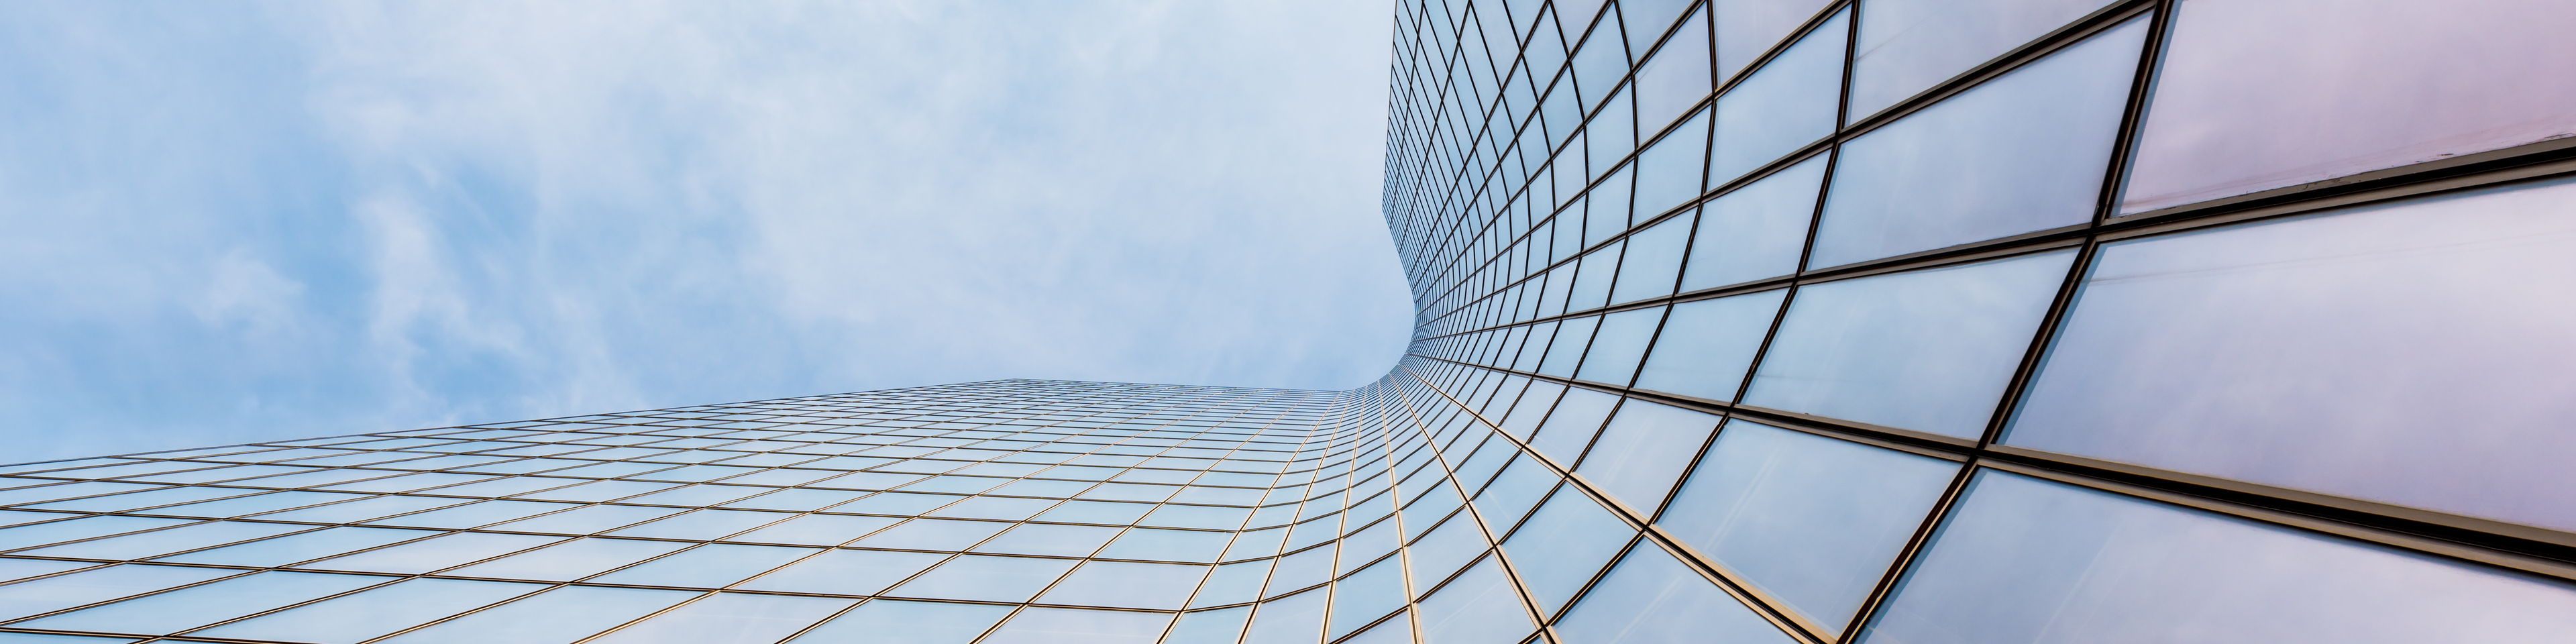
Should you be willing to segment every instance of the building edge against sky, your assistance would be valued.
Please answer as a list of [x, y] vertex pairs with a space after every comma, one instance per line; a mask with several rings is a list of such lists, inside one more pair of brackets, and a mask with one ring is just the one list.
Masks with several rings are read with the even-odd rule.
[[0, 642], [835, 642], [1431, 642], [2282, 642], [2559, 641], [2576, 629], [2576, 401], [2576, 147], [2575, 41], [2576, 8], [2531, 1], [1994, 0], [1402, 2], [1396, 8], [1385, 211], [1418, 306], [1416, 343], [1382, 381], [1347, 392], [1012, 380], [0, 467]]

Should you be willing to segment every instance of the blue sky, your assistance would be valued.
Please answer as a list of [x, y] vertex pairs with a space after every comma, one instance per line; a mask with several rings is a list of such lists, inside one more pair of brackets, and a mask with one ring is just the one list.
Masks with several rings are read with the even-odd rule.
[[1409, 335], [1407, 296], [1378, 211], [1391, 9], [1381, 2], [442, 2], [9, 2], [0, 8], [0, 316], [0, 462], [1016, 377], [1347, 389], [1384, 373]]

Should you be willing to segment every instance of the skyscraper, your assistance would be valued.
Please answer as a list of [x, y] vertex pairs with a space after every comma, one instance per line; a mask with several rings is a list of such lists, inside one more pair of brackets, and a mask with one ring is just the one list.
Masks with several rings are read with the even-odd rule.
[[2576, 216], [2576, 8], [2521, 0], [1860, 0], [1402, 1], [1397, 5], [1384, 209], [1420, 311], [1411, 351], [1378, 383], [1338, 392], [1012, 380], [0, 467], [0, 642], [511, 642], [1328, 643], [2565, 641], [2576, 625], [2576, 477]]

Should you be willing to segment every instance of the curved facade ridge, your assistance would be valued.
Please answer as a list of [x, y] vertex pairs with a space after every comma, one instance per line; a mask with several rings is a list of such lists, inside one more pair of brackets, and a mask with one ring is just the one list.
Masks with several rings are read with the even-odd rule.
[[0, 466], [0, 642], [452, 643], [1365, 644], [2265, 642], [2560, 642], [2576, 626], [2576, 368], [2576, 186], [2576, 85], [2569, 84], [2576, 5], [2512, 0], [1859, 0], [1400, 0], [1396, 7], [1384, 211], [1419, 308], [1414, 343], [1383, 380], [1346, 392], [1010, 380]]

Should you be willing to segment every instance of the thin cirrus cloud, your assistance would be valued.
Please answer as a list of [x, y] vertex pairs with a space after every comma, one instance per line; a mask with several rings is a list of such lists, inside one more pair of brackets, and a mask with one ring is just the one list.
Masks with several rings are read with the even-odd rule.
[[1319, 388], [1349, 388], [1384, 373], [1409, 334], [1409, 302], [1378, 211], [1389, 11], [1377, 2], [661, 3], [634, 2], [14, 3], [0, 11], [0, 225], [0, 428], [12, 461], [1011, 377]]

